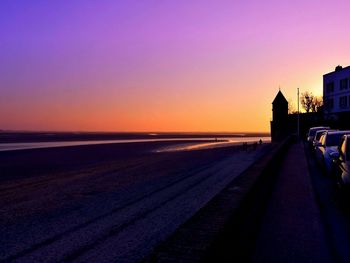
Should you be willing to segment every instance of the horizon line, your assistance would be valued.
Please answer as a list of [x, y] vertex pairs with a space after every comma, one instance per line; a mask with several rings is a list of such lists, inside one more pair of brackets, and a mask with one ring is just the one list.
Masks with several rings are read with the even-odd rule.
[[271, 132], [269, 131], [100, 131], [78, 130], [37, 130], [7, 129], [0, 129], [0, 133], [3, 132], [17, 132], [22, 133], [20, 132], [39, 133], [146, 133], [150, 134], [173, 133], [213, 133], [232, 134], [232, 133], [236, 134], [240, 134], [265, 133], [269, 134]]

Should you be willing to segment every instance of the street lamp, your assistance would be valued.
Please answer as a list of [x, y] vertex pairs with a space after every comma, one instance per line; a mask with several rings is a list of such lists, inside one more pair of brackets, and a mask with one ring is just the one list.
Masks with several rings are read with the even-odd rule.
[[299, 117], [300, 119], [299, 114], [299, 88], [297, 88], [297, 105], [298, 103], [297, 108], [298, 108], [297, 123], [297, 131], [298, 139], [300, 139], [300, 121]]

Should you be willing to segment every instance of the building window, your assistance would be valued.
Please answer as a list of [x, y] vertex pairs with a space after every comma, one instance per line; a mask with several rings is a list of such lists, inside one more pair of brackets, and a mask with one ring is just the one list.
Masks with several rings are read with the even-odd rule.
[[346, 78], [342, 79], [340, 81], [340, 90], [348, 89], [348, 79]]
[[327, 100], [327, 108], [329, 109], [333, 109], [334, 107], [334, 100], [335, 99], [331, 98]]
[[349, 97], [345, 96], [343, 96], [339, 98], [339, 107], [342, 108], [346, 108], [347, 106], [347, 98]]
[[333, 93], [334, 91], [334, 82], [329, 82], [331, 83], [327, 83], [326, 86], [326, 92], [329, 93]]
[[334, 108], [334, 99], [332, 98], [327, 98], [329, 99], [325, 100], [325, 109], [330, 110]]

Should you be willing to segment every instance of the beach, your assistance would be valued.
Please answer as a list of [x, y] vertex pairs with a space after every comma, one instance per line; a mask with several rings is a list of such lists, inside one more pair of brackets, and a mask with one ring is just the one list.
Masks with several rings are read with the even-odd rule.
[[167, 148], [180, 142], [140, 142], [136, 143], [89, 145], [25, 150], [19, 151], [0, 152], [0, 207], [1, 211], [0, 230], [2, 234], [0, 238], [0, 260], [57, 262], [73, 260], [77, 261], [122, 262], [138, 262], [149, 253], [161, 241], [170, 235], [176, 228], [187, 220], [238, 175], [269, 149], [269, 144], [260, 145], [255, 151], [252, 146], [246, 151], [240, 146], [230, 146], [218, 148], [187, 151], [170, 151], [160, 152], [156, 150]]

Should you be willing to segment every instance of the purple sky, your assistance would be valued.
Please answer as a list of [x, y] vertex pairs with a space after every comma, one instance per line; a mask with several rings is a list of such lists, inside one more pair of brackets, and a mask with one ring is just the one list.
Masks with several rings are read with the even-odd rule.
[[268, 131], [271, 112], [271, 103], [280, 85], [285, 96], [296, 101], [295, 89], [310, 90], [319, 96], [322, 91], [322, 74], [332, 71], [336, 65], [349, 66], [350, 50], [349, 19], [350, 1], [344, 1], [179, 1], [87, 1], [10, 1], [2, 0], [0, 6], [0, 129], [61, 130], [172, 131]]

